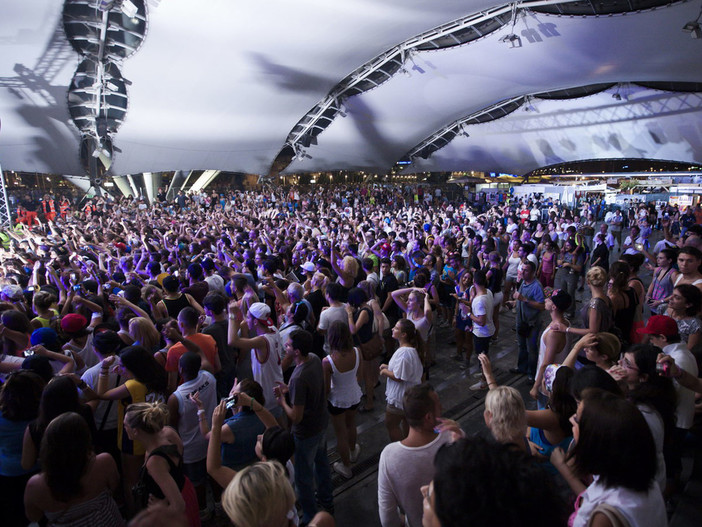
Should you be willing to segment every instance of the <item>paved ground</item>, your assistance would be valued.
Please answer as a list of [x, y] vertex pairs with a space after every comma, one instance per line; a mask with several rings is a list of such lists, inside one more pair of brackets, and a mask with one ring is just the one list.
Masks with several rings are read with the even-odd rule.
[[[349, 481], [336, 474], [333, 475], [335, 487], [335, 516], [338, 527], [349, 527], [361, 525], [368, 527], [380, 526], [377, 502], [377, 465], [381, 451], [389, 441], [384, 423], [384, 413], [380, 405], [376, 403], [376, 410], [371, 414], [359, 414], [357, 422], [362, 452], [358, 462], [353, 468], [354, 477]], [[476, 381], [473, 373], [478, 371], [476, 359], [469, 370], [461, 370], [451, 356], [456, 348], [448, 343], [452, 341], [453, 328], [439, 328], [437, 335], [437, 365], [430, 370], [430, 380], [439, 394], [444, 416], [458, 421], [467, 434], [472, 435], [485, 429], [483, 418], [483, 403], [486, 391], [472, 392], [468, 387]], [[520, 391], [529, 406], [531, 402], [528, 392], [531, 387], [524, 376], [513, 375], [508, 372], [509, 368], [515, 366], [517, 353], [516, 334], [513, 330], [514, 315], [508, 311], [501, 314], [501, 329], [497, 342], [492, 343], [490, 351], [498, 383], [512, 385]], [[335, 461], [339, 458], [333, 449], [334, 433], [330, 427], [329, 433], [330, 461]], [[376, 389], [376, 396], [383, 400], [384, 389], [384, 385]]]

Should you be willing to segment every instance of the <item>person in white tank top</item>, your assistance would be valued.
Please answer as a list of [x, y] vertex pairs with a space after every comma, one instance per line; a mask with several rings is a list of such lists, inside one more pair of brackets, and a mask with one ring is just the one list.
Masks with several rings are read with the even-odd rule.
[[360, 446], [357, 442], [357, 433], [355, 419], [357, 411], [362, 395], [361, 389], [358, 382], [357, 375], [361, 359], [359, 350], [353, 346], [353, 341], [349, 325], [339, 321], [333, 321], [329, 328], [328, 335], [330, 347], [330, 354], [322, 360], [322, 364], [328, 403], [328, 408], [337, 439], [337, 448], [341, 461], [333, 464], [332, 469], [349, 479], [352, 475], [350, 465], [356, 461], [360, 452]]
[[264, 406], [278, 419], [282, 419], [282, 409], [277, 403], [273, 390], [277, 382], [283, 382], [283, 377], [281, 365], [283, 344], [277, 329], [273, 325], [270, 316], [270, 309], [265, 303], [257, 302], [251, 305], [247, 313], [248, 328], [254, 336], [250, 338], [245, 338], [239, 335], [240, 321], [243, 317], [240, 308], [236, 302], [230, 302], [229, 309], [228, 344], [233, 347], [251, 350], [251, 363], [254, 380], [262, 386], [265, 402]]
[[571, 296], [564, 290], [554, 290], [553, 295], [545, 300], [545, 308], [551, 318], [551, 322], [541, 335], [535, 380], [530, 392], [531, 397], [538, 401], [540, 410], [548, 399], [548, 394], [542, 385], [546, 367], [550, 364], [560, 364], [566, 356], [570, 348], [569, 335], [565, 332], [552, 330], [552, 326], [570, 328], [570, 323], [564, 318], [564, 312], [570, 307], [572, 300]]

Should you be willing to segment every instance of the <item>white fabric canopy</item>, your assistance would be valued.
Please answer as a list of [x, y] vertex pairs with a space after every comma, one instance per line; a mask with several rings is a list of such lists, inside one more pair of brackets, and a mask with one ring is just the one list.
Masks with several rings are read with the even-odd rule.
[[[267, 174], [294, 126], [346, 76], [384, 52], [427, 30], [498, 4], [484, 0], [350, 0], [343, 2], [270, 0], [266, 2], [167, 0], [148, 4], [148, 31], [142, 47], [119, 66], [129, 85], [129, 104], [124, 122], [112, 139], [116, 148], [112, 174], [201, 169]], [[699, 2], [689, 2], [639, 13], [596, 17], [566, 17], [531, 13], [517, 20], [514, 34], [531, 27], [541, 31], [541, 43], [522, 38], [521, 48], [499, 40], [513, 30], [508, 25], [470, 44], [440, 50], [418, 52], [405, 64], [410, 76], [399, 72], [379, 87], [345, 100], [347, 117], [337, 116], [303, 158], [293, 162], [286, 172], [350, 169], [387, 171], [395, 162], [430, 135], [458, 119], [510, 97], [603, 82], [669, 81], [702, 82], [702, 40], [693, 39], [680, 28], [699, 14]], [[540, 113], [518, 111], [498, 121], [465, 127], [470, 137], [459, 137], [427, 159], [414, 161], [416, 170], [484, 170], [521, 173], [555, 162], [604, 157], [649, 157], [691, 162], [702, 162], [702, 116], [698, 94], [674, 94], [626, 85], [619, 90], [630, 99], [612, 100], [613, 91], [568, 101], [532, 101]], [[67, 88], [81, 57], [69, 46], [61, 26], [62, 3], [54, 0], [25, 0], [4, 5], [0, 27], [0, 164], [4, 169], [82, 175], [79, 159], [80, 134], [70, 119], [66, 103]], [[538, 24], [554, 24], [543, 33]]]

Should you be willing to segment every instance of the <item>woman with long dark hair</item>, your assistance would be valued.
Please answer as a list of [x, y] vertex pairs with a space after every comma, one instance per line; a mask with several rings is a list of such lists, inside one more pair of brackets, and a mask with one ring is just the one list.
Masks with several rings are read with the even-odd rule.
[[46, 429], [41, 445], [41, 462], [42, 472], [32, 477], [27, 485], [24, 500], [28, 518], [36, 523], [46, 516], [49, 525], [71, 526], [76, 525], [90, 525], [102, 527], [121, 527], [125, 523], [112, 496], [119, 484], [119, 475], [115, 461], [106, 453], [95, 455], [93, 451], [90, 431], [83, 417], [73, 412], [67, 412], [55, 418]]
[[23, 445], [23, 439], [27, 426], [37, 417], [44, 381], [40, 376], [33, 372], [25, 370], [20, 370], [9, 375], [0, 389], [0, 450], [2, 454], [0, 465], [0, 509], [3, 519], [9, 525], [23, 526], [29, 524], [22, 504], [25, 487], [30, 477], [35, 471], [33, 467], [28, 470], [23, 468], [21, 464]]
[[699, 346], [702, 341], [702, 323], [699, 318], [698, 315], [702, 306], [702, 294], [697, 287], [689, 284], [682, 284], [674, 287], [672, 294], [668, 298], [667, 308], [665, 315], [669, 316], [675, 320], [678, 326], [678, 331], [682, 342], [686, 343], [688, 349], [691, 351]]
[[594, 477], [593, 481], [579, 497], [573, 519], [573, 527], [583, 527], [587, 525], [609, 527], [613, 524], [607, 514], [621, 515], [632, 527], [654, 525], [667, 525], [666, 511], [661, 491], [655, 480], [657, 465], [654, 439], [644, 417], [634, 404], [613, 394], [595, 389], [584, 391], [582, 402], [571, 420], [575, 445], [569, 456], [574, 462], [576, 473], [581, 477], [590, 475]]
[[66, 412], [74, 412], [83, 417], [89, 429], [92, 439], [96, 433], [92, 410], [86, 405], [80, 403], [77, 388], [70, 376], [62, 376], [53, 378], [46, 386], [43, 391], [39, 408], [38, 417], [27, 426], [23, 442], [22, 465], [25, 470], [29, 470], [35, 466], [44, 433], [50, 422], [58, 416]]
[[631, 335], [638, 307], [638, 298], [636, 293], [633, 288], [629, 286], [630, 268], [628, 264], [618, 260], [611, 265], [609, 275], [609, 287], [608, 296], [612, 303], [614, 311], [614, 325], [618, 330], [623, 342], [627, 343], [631, 342]]
[[[167, 386], [166, 372], [146, 348], [139, 346], [129, 346], [123, 350], [119, 356], [109, 356], [102, 360], [97, 393], [80, 385], [86, 397], [118, 401], [118, 434], [117, 441], [121, 456], [124, 488], [128, 508], [133, 509], [131, 487], [137, 482], [139, 469], [143, 463], [145, 447], [137, 441], [133, 441], [124, 431], [124, 417], [126, 408], [133, 403], [152, 401], [163, 401]], [[109, 373], [111, 369], [117, 370], [125, 382], [119, 386], [108, 391]]]
[[620, 365], [625, 373], [624, 380], [627, 386], [627, 398], [637, 406], [648, 424], [655, 442], [657, 463], [656, 480], [662, 490], [665, 486], [666, 478], [665, 463], [663, 455], [663, 449], [666, 435], [669, 439], [675, 428], [675, 413], [677, 397], [673, 383], [671, 379], [659, 375], [656, 371], [657, 356], [662, 353], [660, 348], [649, 345], [634, 345], [624, 353]]
[[658, 252], [656, 259], [657, 266], [654, 271], [652, 280], [646, 294], [646, 303], [653, 314], [665, 314], [665, 310], [667, 306], [666, 300], [671, 294], [673, 290], [673, 283], [672, 278], [675, 272], [673, 268], [676, 259], [677, 251], [671, 248], [666, 248]]

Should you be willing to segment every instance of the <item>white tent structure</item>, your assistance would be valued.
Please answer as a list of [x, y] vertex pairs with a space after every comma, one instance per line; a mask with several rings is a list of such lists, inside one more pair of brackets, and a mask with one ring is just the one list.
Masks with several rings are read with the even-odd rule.
[[225, 170], [267, 175], [274, 166], [288, 173], [340, 169], [386, 172], [400, 160], [411, 161], [418, 171], [478, 170], [521, 174], [548, 164], [599, 158], [645, 158], [702, 163], [702, 42], [700, 0], [669, 3], [652, 0], [523, 1], [513, 5], [487, 0], [349, 0], [338, 2], [314, 0], [236, 0], [24, 0], [3, 4], [0, 26], [0, 161], [3, 169], [71, 175], [109, 171], [113, 176], [175, 170]]

